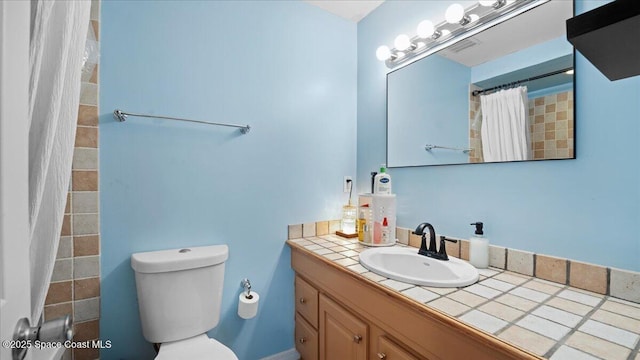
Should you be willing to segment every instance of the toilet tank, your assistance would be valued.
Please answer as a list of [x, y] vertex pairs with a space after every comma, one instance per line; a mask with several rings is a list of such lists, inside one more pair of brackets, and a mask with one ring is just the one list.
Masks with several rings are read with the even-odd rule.
[[213, 246], [196, 247], [139, 253], [133, 254], [131, 258], [131, 265], [134, 270], [141, 323], [144, 337], [150, 342], [157, 343], [180, 340], [205, 333], [216, 326], [219, 322], [224, 276], [224, 264], [228, 257], [228, 245], [215, 245]]

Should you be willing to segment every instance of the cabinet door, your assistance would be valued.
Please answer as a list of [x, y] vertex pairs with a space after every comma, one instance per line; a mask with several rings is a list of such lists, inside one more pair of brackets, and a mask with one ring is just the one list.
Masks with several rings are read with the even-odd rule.
[[296, 314], [295, 327], [295, 334], [296, 348], [300, 355], [300, 360], [318, 360], [318, 338], [316, 330], [309, 324], [298, 314]]
[[393, 342], [385, 336], [380, 336], [378, 339], [378, 348], [377, 357], [373, 357], [382, 360], [419, 360], [400, 346]]
[[321, 293], [319, 302], [320, 322], [320, 360], [336, 360], [340, 359], [359, 360], [367, 360], [368, 336], [368, 325], [356, 317], [345, 309], [322, 294]]

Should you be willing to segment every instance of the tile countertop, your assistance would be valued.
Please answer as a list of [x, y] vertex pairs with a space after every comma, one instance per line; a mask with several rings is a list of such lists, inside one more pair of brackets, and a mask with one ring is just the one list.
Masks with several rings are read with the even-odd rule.
[[287, 240], [290, 246], [306, 250], [329, 262], [333, 262], [359, 274], [372, 281], [392, 289], [430, 308], [435, 309], [498, 338], [546, 358], [554, 360], [572, 359], [640, 360], [640, 304], [627, 301], [495, 268], [479, 269], [480, 278], [478, 283], [462, 288], [439, 288], [418, 286], [386, 278], [369, 271], [359, 264], [359, 252], [368, 249], [356, 240], [349, 240], [332, 235]]

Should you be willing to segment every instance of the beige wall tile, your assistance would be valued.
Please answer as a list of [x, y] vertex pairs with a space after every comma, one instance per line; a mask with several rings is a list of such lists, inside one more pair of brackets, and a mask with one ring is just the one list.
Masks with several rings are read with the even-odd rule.
[[72, 173], [72, 187], [74, 191], [98, 191], [98, 171], [87, 171], [74, 170]]
[[86, 236], [75, 236], [73, 239], [73, 250], [74, 256], [82, 256], [99, 255], [100, 246], [99, 239], [99, 235], [90, 235]]
[[611, 269], [611, 275], [610, 292], [612, 296], [637, 303], [640, 303], [640, 273], [617, 269]]
[[99, 319], [90, 321], [78, 323], [74, 325], [74, 341], [83, 341], [97, 339], [99, 338]]
[[89, 82], [82, 82], [81, 85], [80, 103], [84, 105], [92, 105], [96, 106], [97, 104], [98, 92], [98, 88], [97, 84], [87, 83]]
[[78, 115], [78, 125], [87, 126], [98, 126], [99, 122], [98, 115], [98, 107], [96, 106], [84, 105], [80, 105]]
[[293, 239], [302, 238], [303, 236], [302, 228], [302, 224], [297, 224], [295, 225], [289, 225], [288, 228], [288, 239]]
[[74, 360], [92, 360], [99, 359], [100, 355], [99, 348], [94, 348], [91, 347], [87, 348], [74, 348], [72, 349], [73, 357]]
[[64, 316], [68, 314], [72, 314], [72, 302], [65, 302], [67, 303], [62, 303], [51, 305], [47, 305], [44, 309], [44, 313], [45, 321], [58, 318]]
[[100, 296], [100, 278], [96, 277], [95, 278], [91, 278], [76, 280], [74, 280], [74, 299], [77, 300], [91, 298]]
[[316, 236], [316, 223], [314, 222], [312, 223], [304, 223], [303, 226], [303, 237], [311, 237]]
[[421, 235], [416, 235], [412, 233], [410, 233], [409, 236], [409, 241], [408, 245], [413, 247], [418, 248], [421, 246]]
[[57, 255], [56, 254], [56, 259], [60, 259], [71, 258], [73, 254], [73, 248], [72, 244], [73, 240], [71, 236], [64, 236], [60, 238], [59, 243]]
[[94, 213], [95, 214], [77, 214], [73, 215], [73, 231], [74, 235], [91, 235], [99, 233], [99, 215]]
[[446, 251], [448, 255], [460, 258], [460, 241], [459, 239], [456, 243], [448, 242], [450, 241], [445, 242]]
[[464, 260], [469, 260], [469, 241], [465, 240], [461, 240], [459, 241], [460, 245], [460, 258]]
[[77, 214], [98, 213], [99, 211], [98, 198], [99, 200], [99, 193], [95, 191], [89, 191], [85, 192], [74, 192], [73, 197], [73, 203], [74, 213]]
[[81, 322], [95, 319], [99, 317], [99, 298], [92, 298], [90, 299], [74, 301], [73, 308], [74, 306], [74, 321]]
[[534, 253], [523, 251], [511, 249], [508, 249], [507, 260], [507, 270], [531, 276], [533, 276]]
[[62, 281], [71, 280], [73, 273], [73, 263], [71, 258], [66, 259], [61, 259], [55, 261], [53, 270], [51, 280], [55, 282]]
[[490, 245], [489, 248], [489, 265], [501, 269], [506, 269], [506, 248], [500, 246]]
[[99, 21], [100, 19], [100, 5], [101, 5], [99, 0], [91, 0], [90, 15], [90, 19]]
[[408, 245], [409, 241], [409, 238], [410, 230], [408, 229], [397, 227], [396, 230], [396, 235], [398, 242], [403, 244]]
[[86, 170], [98, 170], [98, 152], [97, 148], [75, 148], [74, 150], [72, 166], [73, 169]]
[[536, 270], [535, 276], [539, 278], [551, 281], [562, 284], [566, 284], [567, 276], [567, 260], [560, 258], [545, 255], [541, 255], [537, 254], [536, 257]]
[[72, 193], [68, 192], [66, 201], [64, 213], [66, 214], [70, 214], [71, 212], [71, 194]]
[[88, 278], [93, 277], [100, 277], [100, 256], [89, 256], [87, 257], [78, 257], [74, 258], [74, 264], [73, 268], [74, 274], [74, 279]]
[[319, 222], [316, 222], [316, 236], [326, 235], [329, 234], [329, 221], [323, 221]]
[[71, 234], [71, 216], [69, 215], [64, 215], [63, 220], [61, 232], [61, 236], [70, 236]]
[[76, 132], [75, 147], [90, 148], [98, 148], [98, 137], [99, 135], [97, 127], [92, 127], [78, 126]]
[[340, 220], [330, 220], [329, 223], [329, 233], [331, 234], [335, 234], [336, 231], [340, 230], [341, 226], [341, 224]]
[[50, 284], [47, 296], [46, 295], [45, 305], [61, 303], [68, 302], [72, 300], [72, 281], [66, 281], [64, 282], [56, 282]]
[[607, 288], [607, 268], [599, 266], [576, 261], [571, 261], [569, 265], [569, 285], [582, 289], [583, 289], [601, 294], [606, 294]]

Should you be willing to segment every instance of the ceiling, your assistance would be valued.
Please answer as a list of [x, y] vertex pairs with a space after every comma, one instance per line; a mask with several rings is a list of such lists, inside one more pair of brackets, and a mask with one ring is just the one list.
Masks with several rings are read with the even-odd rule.
[[316, 6], [331, 13], [339, 16], [351, 21], [357, 22], [359, 21], [384, 2], [384, 0], [303, 0], [306, 2]]

